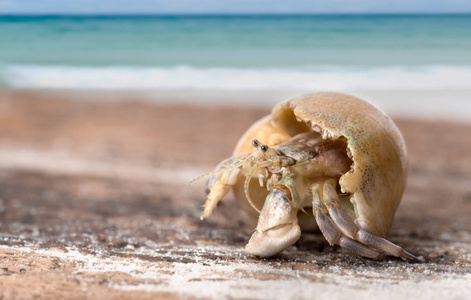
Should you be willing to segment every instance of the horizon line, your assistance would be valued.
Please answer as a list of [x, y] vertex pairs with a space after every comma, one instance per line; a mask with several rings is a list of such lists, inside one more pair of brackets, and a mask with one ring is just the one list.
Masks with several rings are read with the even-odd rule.
[[80, 13], [62, 12], [30, 12], [32, 13], [27, 12], [17, 13], [13, 12], [9, 13], [0, 13], [0, 17], [9, 16], [70, 16], [90, 16], [94, 17], [109, 16], [127, 16], [132, 17], [137, 16], [157, 17], [188, 16], [192, 17], [203, 16], [395, 16], [399, 15], [410, 16], [444, 16], [448, 15], [452, 16], [457, 15], [471, 15], [471, 11], [465, 12], [459, 11], [461, 12], [319, 12], [305, 13], [301, 12], [297, 13], [283, 13], [279, 12], [259, 13], [255, 12], [251, 13], [246, 12], [242, 13], [232, 12], [234, 13], [218, 12], [196, 13], [191, 12], [173, 13], [157, 13], [137, 12], [133, 13], [119, 12], [104, 12], [96, 13], [84, 12]]

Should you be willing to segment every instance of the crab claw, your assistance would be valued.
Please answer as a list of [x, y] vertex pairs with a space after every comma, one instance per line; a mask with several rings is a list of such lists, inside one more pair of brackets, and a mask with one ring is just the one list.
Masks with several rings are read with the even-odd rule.
[[210, 176], [209, 180], [207, 181], [206, 188], [207, 198], [204, 207], [204, 211], [201, 219], [209, 217], [214, 209], [215, 209], [218, 203], [232, 188], [237, 181], [239, 175], [244, 161], [249, 156], [246, 154], [239, 154], [231, 157], [223, 161], [217, 166], [215, 171], [210, 173], [205, 174], [194, 179], [192, 181], [196, 181], [202, 178]]
[[238, 168], [219, 175], [216, 175], [211, 178], [210, 179], [207, 184], [207, 197], [202, 218], [206, 218], [210, 216], [212, 212], [215, 208], [220, 200], [231, 190], [232, 186], [236, 183], [238, 176], [240, 172], [240, 168]]
[[259, 218], [257, 227], [245, 248], [246, 252], [256, 256], [265, 257], [276, 255], [287, 248], [291, 246], [300, 238], [301, 232], [298, 222], [297, 215], [297, 210], [293, 206], [290, 198], [291, 194], [288, 188], [277, 184], [271, 191], [267, 197]]

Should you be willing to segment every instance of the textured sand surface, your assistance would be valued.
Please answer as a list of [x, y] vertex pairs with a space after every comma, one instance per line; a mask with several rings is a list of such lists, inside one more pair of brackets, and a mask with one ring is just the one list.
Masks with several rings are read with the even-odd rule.
[[117, 103], [69, 100], [65, 97], [42, 96], [37, 93], [2, 91], [0, 95], [0, 299], [104, 299], [311, 299], [315, 296], [342, 299], [355, 297], [393, 299], [412, 297], [424, 299], [470, 299], [471, 288], [471, 124], [410, 120], [396, 120], [406, 139], [410, 156], [410, 175], [403, 201], [397, 213], [389, 239], [421, 257], [427, 262], [414, 264], [395, 259], [376, 261], [352, 256], [337, 248], [329, 247], [320, 234], [305, 234], [297, 244], [275, 258], [260, 259], [246, 255], [242, 250], [252, 231], [241, 225], [244, 217], [231, 197], [224, 200], [210, 219], [200, 222], [201, 206], [204, 202], [203, 183], [187, 184], [190, 179], [213, 168], [219, 161], [229, 155], [240, 134], [254, 121], [269, 111], [261, 109], [234, 109], [152, 105], [130, 100]]

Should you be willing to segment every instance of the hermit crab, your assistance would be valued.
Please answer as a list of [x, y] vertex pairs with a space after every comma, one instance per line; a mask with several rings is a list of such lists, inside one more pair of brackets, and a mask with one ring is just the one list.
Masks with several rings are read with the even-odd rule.
[[407, 176], [407, 159], [405, 143], [397, 127], [388, 116], [372, 105], [358, 98], [341, 93], [323, 92], [299, 96], [275, 106], [271, 114], [254, 123], [239, 140], [233, 156], [221, 162], [214, 171], [197, 178], [209, 177], [207, 188], [208, 193], [202, 218], [208, 218], [221, 199], [232, 189], [237, 199], [258, 222], [254, 232], [245, 248], [248, 253], [262, 257], [274, 256], [294, 244], [300, 237], [301, 231], [319, 228], [329, 245], [337, 245], [354, 254], [375, 259], [388, 255], [414, 261], [420, 259], [386, 239], [396, 210], [402, 196]]

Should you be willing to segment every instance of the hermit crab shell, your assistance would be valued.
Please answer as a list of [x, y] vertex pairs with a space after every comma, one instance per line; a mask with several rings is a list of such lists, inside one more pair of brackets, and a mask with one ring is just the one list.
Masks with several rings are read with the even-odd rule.
[[[269, 146], [273, 146], [286, 142], [292, 137], [299, 133], [313, 130], [320, 133], [322, 138], [334, 140], [341, 139], [347, 142], [347, 153], [352, 161], [351, 169], [340, 177], [339, 182], [342, 193], [347, 193], [351, 195], [350, 202], [342, 206], [352, 217], [359, 226], [385, 238], [389, 232], [394, 215], [401, 199], [406, 181], [408, 168], [406, 148], [402, 135], [391, 119], [379, 109], [360, 99], [346, 94], [327, 92], [305, 94], [279, 104], [273, 108], [272, 113], [252, 125], [240, 139], [233, 154], [255, 151], [251, 145], [251, 140], [257, 139]], [[261, 209], [268, 191], [262, 189], [253, 178], [249, 188], [252, 201]], [[254, 217], [258, 214], [248, 205], [245, 197], [243, 184], [244, 178], [239, 178], [238, 182], [234, 187], [235, 194], [238, 199]]]

